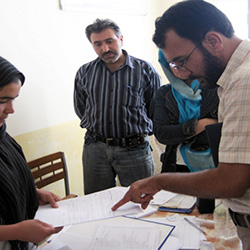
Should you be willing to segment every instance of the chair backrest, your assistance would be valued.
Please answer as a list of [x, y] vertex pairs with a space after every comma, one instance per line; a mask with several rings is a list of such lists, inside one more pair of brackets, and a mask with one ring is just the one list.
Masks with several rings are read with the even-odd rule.
[[55, 182], [59, 180], [64, 179], [66, 196], [70, 194], [68, 177], [66, 161], [65, 160], [64, 152], [57, 152], [28, 162], [30, 168], [37, 188], [41, 188]]

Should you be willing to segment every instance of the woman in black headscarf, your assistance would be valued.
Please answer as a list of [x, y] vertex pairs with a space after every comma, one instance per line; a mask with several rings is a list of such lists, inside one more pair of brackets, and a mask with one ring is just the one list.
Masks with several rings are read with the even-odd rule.
[[21, 148], [17, 143], [6, 131], [6, 126], [5, 121], [9, 114], [14, 113], [13, 103], [14, 99], [18, 96], [25, 79], [24, 75], [19, 71], [9, 62], [0, 56], [0, 249], [31, 249], [33, 246], [30, 242], [38, 243], [51, 234], [59, 232], [61, 228], [56, 229], [49, 225], [40, 221], [33, 219], [39, 204], [51, 203], [52, 207], [57, 207], [56, 202], [61, 199], [53, 193], [36, 189], [33, 178], [28, 166]]

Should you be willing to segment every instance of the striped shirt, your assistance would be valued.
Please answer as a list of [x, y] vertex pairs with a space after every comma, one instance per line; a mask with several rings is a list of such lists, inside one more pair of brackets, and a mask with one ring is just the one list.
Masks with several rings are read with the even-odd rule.
[[[218, 117], [219, 122], [223, 122], [222, 134], [219, 151], [219, 161], [225, 163], [235, 163], [250, 164], [250, 112], [249, 114], [250, 105], [250, 41], [245, 40], [240, 43], [230, 59], [225, 70], [220, 78], [218, 82], [219, 87], [218, 92], [220, 100]], [[226, 205], [230, 207], [233, 211], [248, 214], [250, 213], [250, 190], [249, 188], [241, 198], [225, 200]]]
[[123, 66], [114, 72], [109, 71], [106, 67], [103, 61], [99, 58], [84, 65], [78, 71], [75, 79], [74, 102], [75, 112], [81, 120], [80, 126], [100, 135], [104, 137], [108, 137], [121, 138], [140, 133], [152, 134], [152, 121], [154, 101], [155, 94], [161, 83], [160, 77], [151, 64], [140, 59], [130, 56], [123, 49], [123, 52], [126, 56], [126, 60]]
[[[6, 124], [4, 123], [0, 128], [0, 225], [5, 225], [14, 224], [27, 219], [33, 219], [36, 211], [38, 207], [38, 200], [37, 193], [32, 175], [24, 157], [21, 147], [17, 143], [6, 131]], [[27, 249], [27, 242], [17, 241], [11, 241], [10, 243], [12, 247], [11, 249]]]

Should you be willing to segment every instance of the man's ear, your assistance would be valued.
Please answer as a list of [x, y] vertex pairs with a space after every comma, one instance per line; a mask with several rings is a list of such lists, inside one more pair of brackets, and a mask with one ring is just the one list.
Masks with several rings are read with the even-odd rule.
[[213, 55], [215, 55], [219, 53], [223, 50], [224, 46], [223, 44], [223, 40], [220, 33], [212, 31], [211, 31], [206, 34], [204, 39], [202, 43], [205, 48]]
[[120, 35], [120, 39], [119, 37], [122, 47], [123, 45], [123, 35]]

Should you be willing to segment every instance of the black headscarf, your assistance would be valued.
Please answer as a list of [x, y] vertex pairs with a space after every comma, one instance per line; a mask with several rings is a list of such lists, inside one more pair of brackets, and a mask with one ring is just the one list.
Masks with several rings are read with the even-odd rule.
[[7, 85], [12, 81], [13, 77], [18, 77], [23, 85], [25, 80], [25, 78], [23, 74], [13, 65], [8, 61], [2, 57], [0, 55], [0, 88], [1, 88]]

